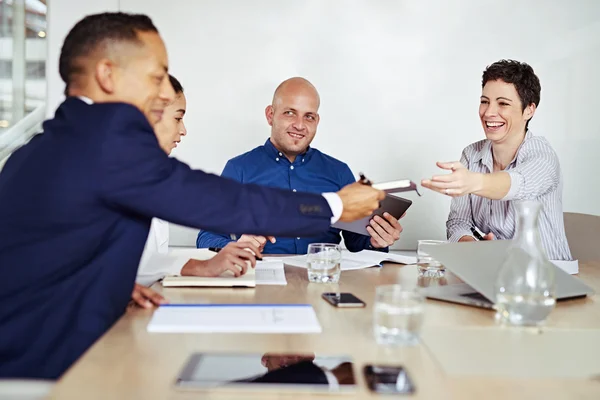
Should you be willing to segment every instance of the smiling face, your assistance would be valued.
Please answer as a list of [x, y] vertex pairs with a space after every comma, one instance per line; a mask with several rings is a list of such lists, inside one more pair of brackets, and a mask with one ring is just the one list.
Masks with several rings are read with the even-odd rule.
[[494, 143], [503, 143], [517, 137], [524, 135], [527, 121], [532, 118], [536, 108], [535, 104], [528, 105], [523, 109], [520, 98], [514, 84], [508, 83], [501, 80], [496, 80], [492, 81], [488, 81], [483, 88], [480, 100], [479, 115], [486, 137]]
[[265, 113], [268, 122], [271, 127], [271, 142], [280, 151], [293, 163], [297, 155], [304, 153], [308, 148], [316, 133], [319, 120], [318, 110], [320, 101], [318, 93], [309, 82], [301, 78], [293, 78], [282, 83], [276, 91], [272, 105], [267, 106]]

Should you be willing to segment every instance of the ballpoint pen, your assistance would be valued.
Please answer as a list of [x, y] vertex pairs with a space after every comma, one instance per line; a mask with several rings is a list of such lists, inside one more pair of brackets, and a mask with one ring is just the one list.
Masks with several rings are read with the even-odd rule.
[[479, 232], [475, 227], [471, 227], [470, 229], [474, 236], [477, 240], [482, 241], [486, 240]]
[[359, 181], [362, 185], [363, 184], [371, 186], [372, 184], [372, 183], [362, 172], [360, 173], [359, 174], [360, 178]]
[[[220, 252], [223, 248], [219, 247], [209, 247], [208, 250], [211, 251], [216, 252], [216, 253]], [[260, 257], [256, 257], [256, 260], [258, 261], [262, 261], [264, 260]]]

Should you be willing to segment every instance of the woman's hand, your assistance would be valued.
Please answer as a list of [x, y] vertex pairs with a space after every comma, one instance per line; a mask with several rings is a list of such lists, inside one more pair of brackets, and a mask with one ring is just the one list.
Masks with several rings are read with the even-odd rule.
[[458, 161], [452, 162], [437, 162], [436, 165], [440, 168], [453, 172], [449, 174], [433, 176], [430, 180], [422, 180], [421, 184], [424, 187], [452, 197], [458, 197], [477, 192], [482, 186], [483, 174], [469, 171], [463, 164]]
[[236, 277], [244, 275], [249, 267], [254, 268], [256, 264], [256, 258], [263, 256], [255, 244], [247, 242], [230, 242], [216, 255], [212, 259], [206, 260], [200, 260], [190, 259], [184, 266], [181, 271], [181, 276], [191, 276], [214, 277], [219, 276], [226, 271], [229, 271]]

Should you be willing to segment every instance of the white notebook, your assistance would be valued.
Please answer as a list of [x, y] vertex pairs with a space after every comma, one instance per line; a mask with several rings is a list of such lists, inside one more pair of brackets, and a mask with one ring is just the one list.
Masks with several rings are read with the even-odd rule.
[[419, 192], [418, 192], [416, 184], [410, 180], [399, 180], [395, 181], [391, 181], [372, 184], [372, 187], [383, 191], [389, 194], [393, 193], [397, 193], [409, 191], [415, 191], [420, 196]]
[[250, 267], [244, 275], [237, 277], [235, 277], [231, 271], [225, 271], [221, 276], [217, 277], [176, 276], [167, 276], [163, 278], [162, 285], [165, 287], [255, 287], [256, 285], [255, 269]]
[[257, 285], [287, 285], [284, 269], [284, 263], [280, 260], [271, 260], [267, 261], [257, 261], [255, 268], [248, 268], [246, 274], [237, 278], [229, 271], [227, 271], [219, 277], [204, 277], [182, 276], [176, 275], [164, 277], [162, 283], [164, 287], [254, 287]]
[[312, 306], [308, 304], [168, 304], [160, 306], [155, 312], [147, 328], [148, 332], [176, 333], [315, 333], [321, 333], [321, 327]]

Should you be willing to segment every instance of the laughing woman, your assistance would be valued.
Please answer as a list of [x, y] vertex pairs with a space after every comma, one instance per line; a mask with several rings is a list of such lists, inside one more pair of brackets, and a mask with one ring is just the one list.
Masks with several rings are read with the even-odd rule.
[[479, 115], [486, 138], [470, 145], [463, 150], [460, 162], [437, 162], [438, 167], [453, 172], [449, 174], [434, 176], [429, 180], [422, 180], [423, 186], [443, 194], [453, 197], [447, 224], [447, 237], [450, 242], [475, 240], [470, 229], [476, 227], [483, 232], [487, 232], [484, 239], [512, 239], [515, 233], [516, 213], [513, 202], [520, 200], [534, 200], [542, 204], [539, 225], [542, 243], [550, 260], [572, 260], [564, 229], [562, 202], [562, 179], [558, 157], [546, 139], [535, 135], [527, 127], [540, 101], [540, 83], [532, 68], [527, 64], [511, 60], [501, 60], [489, 66], [483, 73]]

